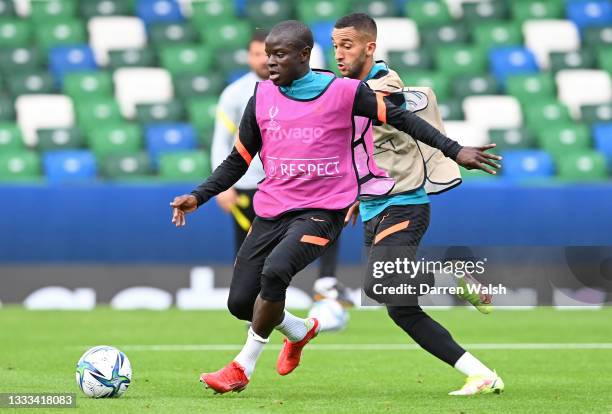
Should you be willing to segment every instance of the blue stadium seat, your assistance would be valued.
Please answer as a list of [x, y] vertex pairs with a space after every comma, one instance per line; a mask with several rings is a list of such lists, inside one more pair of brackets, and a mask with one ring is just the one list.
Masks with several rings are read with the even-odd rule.
[[145, 127], [145, 134], [147, 146], [154, 167], [158, 165], [159, 157], [161, 153], [172, 151], [182, 151], [196, 148], [197, 142], [197, 134], [194, 128], [189, 123], [164, 123], [160, 124], [150, 124]]
[[313, 32], [314, 41], [322, 47], [326, 53], [333, 47], [333, 43], [331, 38], [331, 34], [333, 30], [335, 22], [333, 21], [322, 21], [324, 22], [319, 22], [312, 25], [311, 28]]
[[49, 53], [49, 64], [50, 70], [55, 80], [56, 85], [60, 86], [62, 84], [64, 75], [68, 72], [94, 70], [98, 69], [92, 49], [86, 45], [77, 45], [73, 46], [65, 46], [52, 48]]
[[608, 0], [571, 0], [567, 2], [566, 9], [566, 14], [568, 19], [574, 22], [579, 29], [594, 26], [602, 26], [612, 23], [612, 3]]
[[154, 23], [163, 23], [180, 22], [184, 21], [184, 17], [180, 8], [180, 6], [177, 0], [138, 0], [136, 9], [137, 11], [137, 15], [148, 25]]
[[534, 55], [529, 49], [520, 47], [502, 47], [491, 49], [489, 53], [490, 64], [491, 70], [493, 74], [501, 84], [505, 84], [505, 80], [509, 75], [535, 73], [539, 71], [537, 63]]
[[539, 150], [518, 150], [516, 151], [507, 151], [502, 154], [504, 159], [503, 164], [503, 177], [508, 179], [519, 180], [553, 177], [555, 172], [553, 159], [547, 152]]
[[593, 126], [592, 130], [592, 134], [595, 146], [597, 150], [605, 155], [607, 161], [608, 171], [612, 172], [612, 123], [598, 123]]
[[94, 156], [91, 152], [84, 150], [74, 150], [72, 151], [56, 151], [45, 153], [43, 162], [45, 174], [49, 182], [56, 183], [63, 182], [87, 180], [91, 180], [96, 178], [96, 161]]

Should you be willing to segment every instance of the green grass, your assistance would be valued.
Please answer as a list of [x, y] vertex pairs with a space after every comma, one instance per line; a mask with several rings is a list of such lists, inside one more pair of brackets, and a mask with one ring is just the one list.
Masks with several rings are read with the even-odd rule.
[[[0, 308], [0, 392], [77, 392], [74, 370], [77, 359], [89, 346], [104, 344], [124, 347], [134, 369], [133, 383], [127, 393], [119, 399], [95, 400], [78, 395], [76, 409], [45, 410], [54, 413], [335, 413], [605, 413], [612, 413], [612, 349], [572, 350], [474, 350], [473, 354], [498, 371], [506, 383], [506, 393], [463, 398], [446, 396], [448, 391], [458, 388], [463, 382], [462, 375], [421, 350], [350, 351], [344, 350], [326, 351], [306, 348], [302, 365], [291, 375], [281, 378], [274, 370], [277, 350], [264, 351], [247, 391], [239, 394], [216, 396], [203, 390], [197, 379], [201, 371], [218, 369], [236, 355], [236, 351], [158, 351], [130, 349], [129, 345], [180, 344], [242, 344], [246, 332], [244, 324], [235, 320], [226, 312], [189, 312], [174, 310], [163, 312], [124, 312], [101, 309], [91, 312], [30, 312], [17, 308]], [[612, 343], [612, 309], [597, 311], [558, 311], [547, 309], [532, 311], [502, 311], [486, 316], [462, 308], [449, 311], [431, 311], [432, 316], [448, 328], [460, 343]], [[345, 332], [320, 335], [312, 344], [403, 344], [412, 342], [382, 311], [352, 311], [351, 323]], [[43, 413], [43, 409], [19, 409], [18, 413]], [[281, 337], [276, 332], [270, 343], [279, 344]]]

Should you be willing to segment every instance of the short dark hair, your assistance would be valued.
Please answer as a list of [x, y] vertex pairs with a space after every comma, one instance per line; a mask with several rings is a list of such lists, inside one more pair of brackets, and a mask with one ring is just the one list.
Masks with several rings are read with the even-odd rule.
[[256, 29], [252, 34], [252, 35], [249, 42], [249, 46], [254, 42], [258, 42], [265, 43], [265, 40], [269, 33], [269, 31], [268, 30], [260, 29]]
[[340, 29], [349, 27], [353, 27], [359, 32], [363, 32], [367, 33], [371, 35], [376, 39], [377, 35], [377, 26], [373, 18], [368, 15], [364, 13], [354, 13], [344, 16], [337, 20], [334, 27], [337, 29]]
[[279, 36], [287, 36], [298, 41], [304, 45], [312, 49], [314, 45], [314, 40], [312, 32], [304, 23], [296, 20], [288, 20], [279, 23], [270, 30], [270, 35]]

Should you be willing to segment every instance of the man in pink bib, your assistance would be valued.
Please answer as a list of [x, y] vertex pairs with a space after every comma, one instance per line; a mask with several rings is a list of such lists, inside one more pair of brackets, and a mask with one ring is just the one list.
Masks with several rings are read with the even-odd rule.
[[266, 174], [253, 200], [257, 216], [237, 256], [228, 301], [229, 311], [238, 318], [252, 322], [244, 348], [228, 365], [216, 372], [202, 374], [201, 381], [218, 393], [242, 391], [248, 384], [258, 358], [274, 328], [287, 336], [277, 362], [277, 373], [287, 375], [298, 366], [303, 347], [318, 334], [319, 324], [316, 319], [300, 319], [284, 309], [286, 291], [293, 276], [322, 254], [339, 235], [343, 227], [345, 213], [357, 197], [360, 184], [360, 169], [369, 168], [366, 157], [355, 157], [354, 147], [372, 147], [359, 145], [364, 136], [356, 136], [355, 117], [364, 117], [386, 123], [433, 147], [466, 168], [500, 167], [493, 161], [500, 158], [486, 152], [484, 148], [462, 147], [417, 116], [391, 103], [383, 94], [375, 93], [365, 84], [358, 80], [337, 78], [325, 73], [312, 71], [308, 65], [313, 44], [312, 32], [299, 21], [285, 21], [275, 26], [265, 40], [270, 77], [268, 81], [259, 82], [241, 120], [238, 138], [232, 152], [210, 177], [190, 194], [177, 197], [172, 201], [173, 221], [177, 227], [185, 226], [185, 214], [192, 212], [212, 197], [229, 188], [245, 173], [253, 157], [259, 154]]

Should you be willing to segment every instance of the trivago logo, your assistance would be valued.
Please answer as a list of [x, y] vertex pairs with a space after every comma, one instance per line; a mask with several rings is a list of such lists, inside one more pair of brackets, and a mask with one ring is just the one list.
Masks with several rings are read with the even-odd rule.
[[307, 159], [301, 158], [288, 158], [274, 157], [266, 156], [265, 166], [266, 174], [269, 178], [288, 180], [295, 179], [310, 180], [320, 178], [341, 178], [340, 156], [321, 158], [311, 158]]
[[265, 128], [269, 138], [274, 141], [279, 141], [285, 139], [295, 139], [305, 144], [309, 144], [321, 137], [324, 133], [324, 129], [321, 127], [295, 127], [287, 129], [283, 128], [279, 122], [275, 120], [279, 112], [279, 108], [276, 106], [270, 106], [268, 113], [270, 120]]

